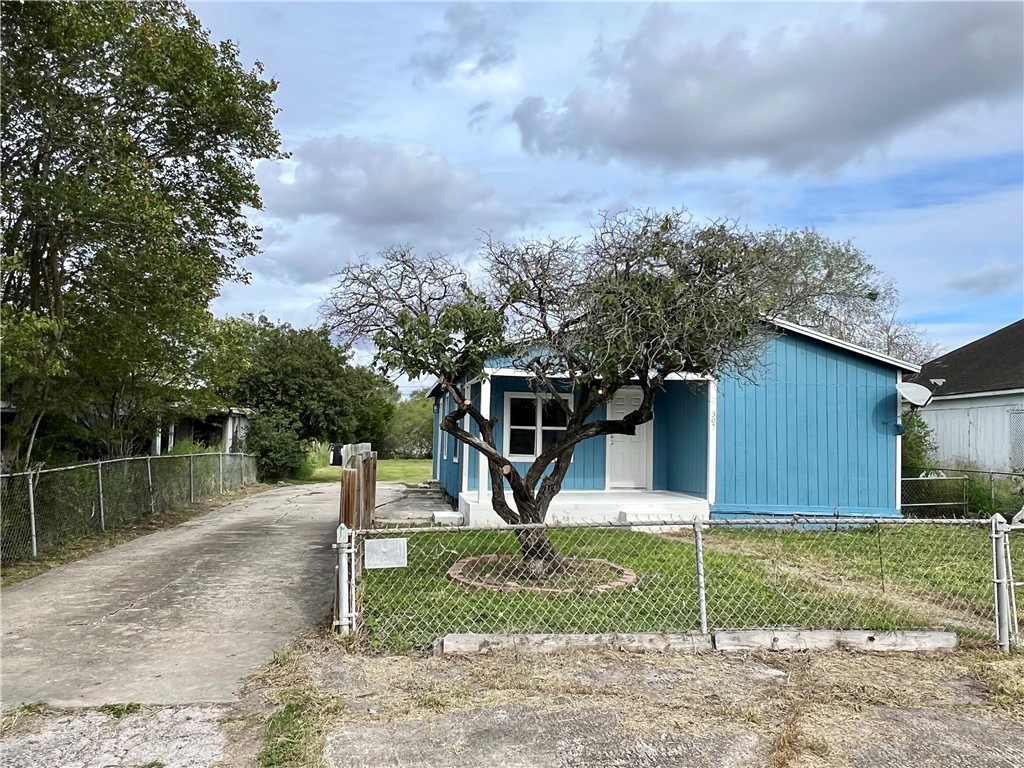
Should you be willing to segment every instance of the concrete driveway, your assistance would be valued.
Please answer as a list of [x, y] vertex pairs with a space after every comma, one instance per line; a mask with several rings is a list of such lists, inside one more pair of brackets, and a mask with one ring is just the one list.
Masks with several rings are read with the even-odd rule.
[[171, 530], [152, 534], [6, 589], [2, 594], [2, 666], [0, 700], [4, 709], [39, 700], [58, 707], [96, 706], [118, 702], [169, 704], [234, 701], [241, 680], [304, 629], [323, 620], [331, 610], [334, 561], [331, 548], [337, 523], [339, 496], [338, 484], [287, 485], [230, 504]]

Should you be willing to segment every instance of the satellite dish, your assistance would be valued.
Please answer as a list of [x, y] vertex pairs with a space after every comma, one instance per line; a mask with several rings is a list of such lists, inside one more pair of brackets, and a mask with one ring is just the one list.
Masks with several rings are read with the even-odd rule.
[[932, 392], [926, 387], [917, 383], [907, 382], [901, 382], [896, 385], [897, 391], [903, 399], [910, 403], [913, 408], [920, 408], [926, 406], [932, 397]]

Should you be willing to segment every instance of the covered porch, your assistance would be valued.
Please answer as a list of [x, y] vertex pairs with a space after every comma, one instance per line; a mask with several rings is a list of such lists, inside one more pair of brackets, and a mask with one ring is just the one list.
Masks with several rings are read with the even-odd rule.
[[[623, 524], [660, 522], [683, 523], [697, 519], [706, 520], [711, 516], [708, 499], [690, 494], [663, 490], [619, 489], [613, 490], [566, 490], [558, 494], [551, 503], [547, 518], [548, 523], [618, 522]], [[446, 513], [451, 516], [441, 520], [435, 514], [435, 522], [481, 527], [502, 527], [507, 524], [492, 510], [489, 494], [481, 498], [476, 491], [462, 492], [459, 497], [458, 512]], [[506, 501], [514, 508], [511, 492], [506, 492]]]

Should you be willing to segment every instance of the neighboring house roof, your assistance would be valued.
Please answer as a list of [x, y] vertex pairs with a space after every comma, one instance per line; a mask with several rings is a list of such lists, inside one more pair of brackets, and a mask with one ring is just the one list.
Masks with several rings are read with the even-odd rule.
[[930, 385], [930, 379], [945, 379], [945, 383], [935, 391], [936, 397], [1024, 389], [1024, 318], [979, 339], [925, 363], [916, 379], [919, 384]]

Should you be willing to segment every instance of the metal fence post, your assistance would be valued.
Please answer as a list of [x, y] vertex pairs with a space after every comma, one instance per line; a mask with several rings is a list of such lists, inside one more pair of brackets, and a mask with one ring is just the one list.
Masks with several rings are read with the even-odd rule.
[[963, 517], [968, 518], [970, 513], [969, 508], [969, 477], [964, 476], [963, 481]]
[[224, 454], [219, 452], [218, 457], [219, 483], [219, 493], [222, 494], [224, 493], [224, 468], [223, 464], [224, 458]]
[[1005, 537], [1008, 526], [1004, 518], [1000, 514], [995, 514], [990, 518], [992, 535], [993, 571], [994, 601], [996, 625], [996, 639], [1001, 651], [1010, 652], [1010, 624], [1011, 620], [1009, 604], [1009, 589], [1007, 571]]
[[706, 635], [708, 631], [706, 597], [702, 532], [702, 521], [696, 519], [693, 524], [694, 532], [698, 599], [700, 628], [700, 633]]
[[105, 511], [102, 474], [102, 460], [97, 465], [98, 493], [100, 525], [101, 531], [105, 531]]
[[195, 500], [194, 495], [194, 457], [190, 454], [188, 457], [189, 479], [189, 491], [190, 503], [194, 503]]
[[150, 508], [151, 514], [155, 514], [155, 499], [153, 485], [151, 456], [146, 456], [147, 470], [147, 476], [150, 500]]
[[351, 618], [349, 585], [350, 577], [349, 549], [350, 531], [344, 524], [340, 524], [337, 529], [335, 547], [338, 554], [338, 561], [336, 566], [337, 582], [337, 614], [335, 625], [341, 634], [348, 635], [351, 631]]
[[38, 557], [37, 530], [34, 497], [34, 484], [31, 470], [27, 473], [28, 489], [28, 500], [30, 520], [30, 528], [32, 557]]

